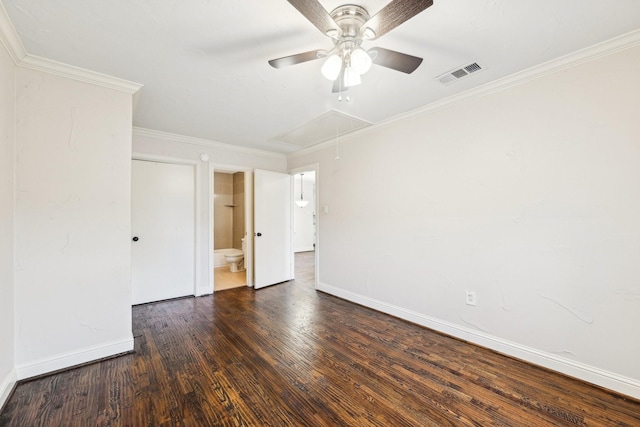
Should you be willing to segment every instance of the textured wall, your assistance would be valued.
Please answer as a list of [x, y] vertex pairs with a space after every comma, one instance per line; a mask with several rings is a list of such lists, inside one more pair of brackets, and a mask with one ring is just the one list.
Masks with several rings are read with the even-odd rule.
[[[320, 214], [320, 288], [489, 346], [640, 396], [640, 345], [636, 325], [640, 325], [640, 126], [640, 107], [640, 48], [636, 47], [492, 93], [468, 98], [433, 111], [403, 119], [342, 141], [339, 160], [335, 160], [335, 147], [290, 158], [289, 168], [320, 162], [320, 204], [329, 206], [329, 214]], [[465, 305], [465, 290], [477, 293], [477, 306]]]
[[132, 100], [129, 94], [36, 71], [20, 68], [17, 73], [16, 228], [17, 239], [15, 308], [16, 316], [16, 363], [20, 375], [32, 375], [60, 367], [68, 362], [77, 363], [132, 349], [131, 320], [131, 211], [131, 136]]
[[14, 210], [15, 206], [14, 195], [14, 166], [15, 156], [14, 152], [15, 130], [15, 66], [4, 48], [0, 44], [0, 344], [0, 398], [0, 408], [3, 404], [3, 399], [10, 390], [12, 382], [11, 378], [14, 365], [14, 310], [13, 303], [14, 281]]

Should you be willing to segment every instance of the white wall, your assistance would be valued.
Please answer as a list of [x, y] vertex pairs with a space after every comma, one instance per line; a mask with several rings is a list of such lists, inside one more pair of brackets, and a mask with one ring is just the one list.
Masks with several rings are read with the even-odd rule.
[[[507, 88], [473, 97], [343, 139], [339, 160], [334, 160], [335, 146], [289, 158], [289, 168], [319, 162], [319, 204], [329, 206], [330, 214], [320, 214], [320, 289], [640, 398], [640, 344], [637, 328], [640, 323], [640, 126], [640, 47], [635, 47]], [[477, 306], [465, 305], [465, 289], [477, 292]]]
[[18, 377], [22, 378], [134, 349], [131, 329], [130, 238], [131, 147], [132, 99], [130, 94], [25, 68], [17, 68], [16, 103], [17, 112], [16, 254], [15, 295], [16, 361]]
[[[144, 129], [134, 129], [133, 138], [133, 149], [134, 157], [170, 161], [199, 162], [200, 166], [196, 168], [196, 294], [201, 295], [213, 292], [213, 284], [209, 268], [209, 258], [205, 254], [212, 255], [213, 247], [213, 231], [209, 227], [210, 223], [209, 218], [213, 218], [213, 207], [209, 202], [209, 194], [213, 195], [213, 189], [211, 185], [212, 178], [209, 173], [209, 165], [224, 166], [230, 167], [220, 169], [228, 171], [236, 168], [261, 169], [279, 172], [286, 172], [287, 161], [285, 156], [261, 151], [230, 146], [220, 143], [160, 132]], [[200, 161], [201, 154], [205, 154], [209, 157], [207, 161]]]
[[14, 271], [14, 215], [15, 203], [14, 199], [15, 119], [15, 64], [0, 43], [0, 406], [1, 408], [15, 381], [14, 360], [14, 313], [13, 309]]

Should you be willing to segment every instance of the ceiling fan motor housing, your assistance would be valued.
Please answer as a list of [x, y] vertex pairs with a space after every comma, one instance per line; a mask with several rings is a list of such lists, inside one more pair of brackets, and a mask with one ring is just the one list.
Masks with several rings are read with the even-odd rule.
[[354, 48], [360, 46], [362, 40], [361, 27], [368, 21], [370, 17], [366, 9], [357, 5], [344, 5], [336, 8], [329, 14], [340, 29], [340, 34], [328, 34], [333, 40], [335, 45], [347, 44], [347, 48], [349, 43]]

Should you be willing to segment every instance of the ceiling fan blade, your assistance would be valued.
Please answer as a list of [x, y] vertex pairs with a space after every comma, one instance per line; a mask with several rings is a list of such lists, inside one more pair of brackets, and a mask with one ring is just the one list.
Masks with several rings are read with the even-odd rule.
[[363, 30], [370, 28], [375, 34], [372, 39], [380, 37], [426, 9], [433, 4], [433, 0], [394, 0], [389, 3], [374, 16], [369, 19], [362, 27]]
[[278, 69], [284, 67], [297, 64], [314, 60], [319, 58], [322, 54], [327, 52], [324, 50], [313, 50], [293, 55], [275, 59], [269, 60], [268, 63], [273, 67]]
[[339, 31], [339, 27], [320, 3], [318, 0], [287, 0], [293, 6], [325, 35], [330, 30]]
[[417, 57], [391, 50], [378, 47], [370, 48], [368, 52], [372, 58], [374, 64], [409, 74], [416, 70], [423, 60], [422, 58]]

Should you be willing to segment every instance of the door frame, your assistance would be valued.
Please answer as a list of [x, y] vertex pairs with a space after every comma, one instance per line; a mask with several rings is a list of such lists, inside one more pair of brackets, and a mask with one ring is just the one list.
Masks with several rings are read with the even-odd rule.
[[253, 287], [254, 283], [253, 276], [253, 171], [253, 167], [240, 166], [208, 162], [208, 174], [209, 190], [207, 196], [208, 202], [208, 282], [211, 288], [211, 293], [215, 291], [214, 274], [215, 263], [214, 262], [214, 173], [217, 171], [229, 172], [230, 171], [245, 173], [244, 181], [245, 213], [246, 250], [244, 262], [246, 273], [246, 282], [248, 287]]
[[[309, 165], [295, 168], [289, 170], [289, 174], [294, 175], [311, 171], [315, 171], [315, 182], [314, 200], [316, 212], [315, 235], [315, 249], [314, 253], [315, 263], [315, 269], [314, 288], [317, 288], [319, 282], [320, 252], [321, 245], [320, 242], [320, 231], [321, 221], [319, 201], [319, 176], [320, 170], [319, 163], [314, 163]], [[295, 200], [295, 194], [293, 194], [293, 184], [292, 186], [292, 200]], [[291, 257], [294, 258], [293, 245]]]
[[145, 153], [133, 152], [131, 158], [133, 160], [147, 161], [171, 164], [192, 166], [194, 169], [193, 179], [194, 179], [194, 225], [193, 235], [194, 247], [194, 256], [193, 275], [194, 279], [193, 288], [193, 295], [197, 297], [207, 293], [206, 289], [201, 284], [202, 280], [202, 276], [198, 267], [201, 263], [202, 253], [200, 249], [202, 245], [202, 240], [197, 231], [201, 229], [201, 220], [198, 214], [201, 205], [200, 186], [198, 176], [200, 176], [201, 166], [200, 162], [193, 160], [169, 156], [149, 154]]

